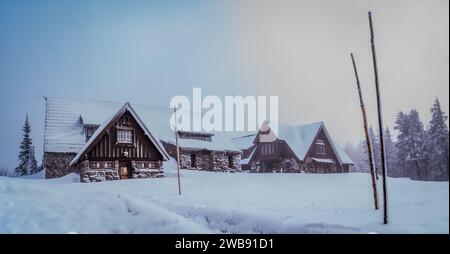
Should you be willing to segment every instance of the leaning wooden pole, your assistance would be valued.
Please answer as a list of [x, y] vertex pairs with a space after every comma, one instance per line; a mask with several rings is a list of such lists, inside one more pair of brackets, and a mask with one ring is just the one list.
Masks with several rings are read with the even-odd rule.
[[360, 84], [360, 82], [355, 61], [353, 54], [354, 53], [351, 53], [351, 57], [355, 76], [356, 80], [359, 97], [360, 103], [361, 113], [362, 111], [363, 124], [365, 135], [367, 147], [367, 152], [369, 160], [370, 170], [372, 185], [374, 199], [374, 203], [375, 209], [379, 209], [379, 205], [378, 198], [376, 180], [375, 171], [374, 158], [371, 141], [370, 139], [368, 127], [366, 111], [361, 89]]
[[374, 32], [371, 12], [368, 13], [369, 18], [371, 38], [372, 55], [374, 72], [375, 80], [376, 92], [377, 102], [378, 116], [379, 132], [381, 152], [382, 179], [383, 189], [383, 210], [384, 224], [388, 224], [388, 209], [387, 186], [387, 173], [385, 152], [384, 133], [384, 128], [382, 116], [381, 103], [380, 89], [379, 84], [377, 63], [374, 36]]
[[176, 149], [177, 157], [177, 169], [178, 185], [179, 195], [181, 195], [181, 191], [180, 174], [180, 154], [178, 140], [178, 132], [177, 121], [178, 121], [176, 112], [177, 110], [175, 106], [174, 108], [175, 128]]

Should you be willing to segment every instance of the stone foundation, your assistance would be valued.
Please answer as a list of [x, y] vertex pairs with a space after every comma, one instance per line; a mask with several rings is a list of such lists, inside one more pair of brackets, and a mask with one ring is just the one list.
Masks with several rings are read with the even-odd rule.
[[[85, 160], [77, 166], [80, 172], [80, 182], [97, 182], [115, 180], [119, 180], [119, 161], [104, 161], [98, 162]], [[164, 177], [162, 162], [142, 162], [131, 161], [131, 179], [144, 178], [157, 178]], [[140, 166], [143, 164], [144, 163], [144, 166]]]
[[112, 180], [119, 180], [118, 170], [119, 164], [113, 161], [103, 162], [99, 162], [93, 161], [85, 160], [76, 166], [80, 173], [80, 182], [98, 182]]
[[219, 171], [241, 171], [241, 164], [240, 166], [241, 154], [233, 155], [233, 166], [229, 168], [228, 155], [224, 152], [218, 152], [200, 153], [196, 153], [196, 165], [192, 165], [191, 160], [191, 153], [187, 152], [182, 152], [180, 155], [180, 168], [183, 169], [196, 170]]
[[[180, 154], [180, 168], [183, 169], [191, 169], [191, 161], [190, 154], [185, 153], [181, 153], [183, 154]], [[177, 159], [175, 156], [175, 160]]]
[[112, 180], [119, 180], [118, 172], [117, 170], [109, 169], [96, 169], [94, 170], [85, 170], [80, 176], [80, 181], [83, 182], [98, 182]]
[[46, 152], [44, 155], [44, 167], [46, 171], [45, 174], [45, 178], [47, 179], [52, 178], [61, 177], [70, 173], [79, 173], [79, 171], [75, 170], [71, 167], [69, 165], [72, 160], [76, 155], [75, 153], [54, 153]]
[[139, 162], [132, 161], [132, 173], [131, 177], [134, 179], [141, 178], [159, 178], [164, 177], [163, 166], [162, 162], [154, 162], [150, 163], [146, 162]]

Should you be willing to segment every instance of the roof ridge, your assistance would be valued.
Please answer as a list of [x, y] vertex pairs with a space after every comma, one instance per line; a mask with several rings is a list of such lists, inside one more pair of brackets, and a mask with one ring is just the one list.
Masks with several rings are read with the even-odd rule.
[[64, 100], [73, 101], [85, 102], [104, 103], [115, 104], [119, 105], [123, 105], [127, 103], [134, 106], [139, 106], [148, 107], [159, 108], [168, 110], [172, 110], [168, 107], [167, 107], [156, 105], [147, 104], [135, 103], [128, 101], [123, 102], [117, 101], [98, 100], [92, 99], [85, 99], [73, 98], [53, 97], [45, 97], [48, 99]]

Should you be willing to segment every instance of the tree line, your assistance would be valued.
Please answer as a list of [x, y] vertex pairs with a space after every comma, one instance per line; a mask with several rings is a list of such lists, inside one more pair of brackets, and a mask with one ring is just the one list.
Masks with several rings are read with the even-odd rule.
[[[443, 181], [448, 181], [449, 163], [449, 131], [446, 123], [447, 117], [442, 110], [438, 99], [436, 98], [431, 109], [432, 117], [426, 129], [421, 121], [417, 110], [413, 109], [408, 113], [400, 111], [397, 115], [394, 128], [398, 133], [395, 141], [388, 126], [384, 129], [386, 158], [388, 169], [388, 176], [393, 177], [407, 177], [416, 180]], [[369, 167], [366, 142], [362, 140], [355, 150], [347, 145], [346, 150], [355, 161], [355, 171], [364, 172], [369, 172]], [[381, 166], [380, 144], [377, 133], [376, 134], [371, 126], [368, 133], [372, 143], [376, 169], [379, 173]]]

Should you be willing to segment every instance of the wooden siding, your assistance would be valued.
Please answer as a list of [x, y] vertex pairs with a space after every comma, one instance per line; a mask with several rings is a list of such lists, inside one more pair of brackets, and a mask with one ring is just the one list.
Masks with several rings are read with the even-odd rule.
[[[130, 113], [127, 111], [117, 120], [109, 125], [102, 135], [98, 139], [93, 147], [87, 153], [87, 158], [90, 160], [109, 160], [114, 159], [127, 160], [125, 159], [134, 160], [142, 159], [151, 160], [163, 160], [163, 158], [155, 146], [145, 134], [144, 131]], [[122, 129], [131, 130], [133, 133], [133, 143], [117, 143], [117, 130]], [[123, 156], [126, 151], [129, 156]]]
[[[340, 164], [337, 156], [333, 149], [330, 141], [327, 137], [324, 130], [320, 129], [313, 141], [305, 157], [305, 161], [308, 158], [329, 159], [331, 159], [335, 161], [336, 165], [336, 169], [338, 173], [343, 172], [343, 168], [341, 164]], [[317, 140], [322, 140], [324, 143], [325, 150], [325, 154], [323, 154], [317, 153], [316, 144]]]

